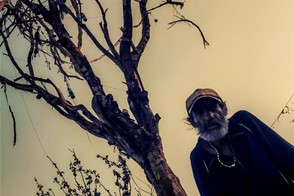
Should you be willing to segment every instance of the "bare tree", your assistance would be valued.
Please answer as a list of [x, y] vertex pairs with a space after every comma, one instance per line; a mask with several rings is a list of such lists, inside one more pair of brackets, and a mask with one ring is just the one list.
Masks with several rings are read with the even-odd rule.
[[[5, 0], [0, 2], [1, 18], [1, 47], [4, 47], [13, 67], [17, 70], [18, 77], [13, 79], [0, 75], [0, 79], [5, 91], [7, 85], [19, 90], [34, 93], [37, 99], [43, 99], [65, 117], [75, 122], [86, 131], [100, 138], [107, 140], [110, 145], [114, 145], [123, 153], [130, 157], [138, 163], [144, 171], [148, 180], [153, 185], [158, 196], [186, 195], [179, 180], [168, 165], [163, 150], [161, 139], [159, 135], [158, 124], [161, 116], [153, 113], [149, 105], [148, 94], [140, 78], [138, 67], [142, 55], [150, 38], [150, 12], [166, 6], [172, 6], [176, 9], [184, 6], [183, 2], [169, 0], [160, 3], [156, 6], [148, 8], [148, 0], [122, 0], [123, 22], [121, 29], [122, 35], [118, 41], [111, 40], [108, 24], [107, 11], [99, 0], [91, 1], [71, 0], [18, 0], [12, 3]], [[127, 98], [130, 112], [125, 109], [120, 109], [112, 94], [107, 94], [104, 90], [99, 77], [93, 70], [89, 61], [82, 51], [83, 41], [85, 37], [99, 50], [119, 68], [123, 74], [127, 88]], [[33, 59], [38, 58], [42, 54], [49, 66], [53, 62], [63, 76], [70, 98], [74, 99], [75, 95], [68, 83], [69, 79], [86, 82], [92, 94], [92, 108], [88, 108], [83, 104], [77, 104], [65, 98], [64, 93], [50, 77], [46, 78], [36, 74]], [[82, 7], [87, 3], [91, 3], [99, 9], [101, 17], [99, 34], [103, 36], [103, 42], [98, 40], [87, 24], [87, 17]], [[11, 49], [10, 40], [11, 35], [16, 32], [21, 34], [28, 44], [28, 48], [24, 48], [23, 52], [28, 52], [25, 64], [17, 60]], [[71, 18], [76, 24], [76, 35], [65, 26], [64, 16]], [[205, 45], [208, 44], [198, 26], [185, 18], [178, 13], [178, 18], [171, 23], [171, 25], [184, 21], [196, 26], [200, 31]], [[139, 24], [133, 24], [133, 6], [138, 6], [140, 20]], [[135, 28], [141, 28], [140, 38], [135, 43], [133, 32]], [[67, 68], [70, 64], [77, 73], [72, 75]]]

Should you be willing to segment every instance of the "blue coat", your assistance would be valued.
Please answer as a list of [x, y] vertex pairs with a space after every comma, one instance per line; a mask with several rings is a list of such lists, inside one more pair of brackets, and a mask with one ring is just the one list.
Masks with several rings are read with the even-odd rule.
[[[202, 146], [204, 140], [199, 138], [197, 143], [190, 156], [193, 173], [197, 186], [201, 196], [290, 196], [294, 196], [294, 187], [293, 183], [294, 177], [294, 147], [253, 115], [246, 111], [239, 111], [229, 119], [229, 136], [231, 139], [232, 146], [237, 158], [237, 166], [232, 168], [227, 168], [220, 165], [215, 155], [208, 153]], [[224, 160], [227, 157], [220, 157]]]

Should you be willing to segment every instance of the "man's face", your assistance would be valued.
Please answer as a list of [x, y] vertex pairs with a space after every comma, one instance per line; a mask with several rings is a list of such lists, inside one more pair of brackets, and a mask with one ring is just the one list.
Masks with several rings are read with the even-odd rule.
[[228, 123], [226, 117], [226, 112], [222, 109], [217, 101], [209, 98], [205, 98], [203, 99], [198, 101], [196, 107], [192, 109], [192, 114], [193, 120], [194, 120], [200, 135], [200, 137], [206, 140], [211, 141], [216, 141], [220, 139], [225, 136], [228, 132]]

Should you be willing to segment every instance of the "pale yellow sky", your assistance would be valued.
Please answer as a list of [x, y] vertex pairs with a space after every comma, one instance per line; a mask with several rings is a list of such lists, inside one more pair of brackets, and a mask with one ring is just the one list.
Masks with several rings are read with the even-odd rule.
[[[164, 9], [164, 13], [154, 12], [150, 20], [157, 18], [159, 23], [152, 22], [151, 40], [142, 59], [139, 70], [146, 88], [149, 93], [150, 103], [154, 113], [159, 113], [162, 118], [160, 122], [160, 134], [162, 138], [166, 157], [171, 167], [180, 179], [184, 188], [189, 196], [197, 196], [198, 192], [192, 174], [189, 159], [189, 155], [197, 139], [197, 134], [186, 125], [182, 119], [186, 117], [185, 104], [186, 97], [197, 87], [210, 87], [216, 89], [227, 103], [229, 108], [229, 116], [241, 109], [248, 110], [263, 120], [266, 124], [271, 125], [294, 91], [294, 54], [294, 2], [290, 0], [260, 0], [256, 1], [226, 0], [221, 1], [203, 0], [186, 1], [183, 14], [200, 25], [210, 45], [204, 49], [199, 33], [192, 27], [184, 24], [178, 25], [169, 30], [167, 24], [172, 18], [172, 9]], [[43, 150], [66, 170], [71, 157], [68, 148], [74, 148], [87, 167], [98, 168], [104, 165], [95, 158], [96, 153], [104, 154], [113, 152], [113, 148], [108, 146], [104, 141], [90, 136], [90, 143], [86, 133], [73, 123], [63, 118], [43, 101], [37, 100], [31, 95], [27, 93], [21, 93], [9, 88], [8, 91], [11, 105], [17, 120], [18, 141], [16, 146], [12, 147], [13, 130], [11, 118], [2, 91], [1, 92], [1, 196], [34, 195], [37, 189], [32, 179], [36, 176], [44, 185], [59, 189], [52, 185], [54, 174], [54, 169], [46, 158]], [[92, 64], [101, 77], [107, 91], [113, 94], [121, 104], [121, 108], [126, 108], [125, 93], [125, 87], [122, 83], [122, 76], [117, 68], [105, 58], [99, 62]], [[294, 124], [289, 123], [294, 117], [292, 112], [292, 116], [282, 116], [279, 122], [275, 125], [275, 130], [294, 145]], [[85, 89], [85, 84], [76, 84], [72, 82], [78, 103], [86, 102], [90, 106], [90, 97]], [[2, 56], [1, 74], [10, 76], [14, 76], [14, 70], [8, 69], [6, 57]], [[120, 12], [116, 11], [111, 14], [113, 28], [119, 26], [121, 21], [119, 16]], [[89, 20], [93, 29], [98, 28], [95, 16], [95, 12], [91, 9]], [[100, 53], [84, 48], [84, 52], [89, 59], [98, 57]], [[19, 42], [15, 41], [15, 47], [16, 55], [20, 60], [25, 58], [25, 54], [20, 52]], [[42, 74], [48, 70], [42, 61], [36, 61], [40, 66], [37, 71]], [[144, 179], [143, 173], [132, 163], [137, 178]], [[119, 28], [112, 35], [114, 41], [119, 37]], [[62, 78], [56, 77], [56, 81], [63, 85]], [[58, 71], [52, 69], [51, 73]]]

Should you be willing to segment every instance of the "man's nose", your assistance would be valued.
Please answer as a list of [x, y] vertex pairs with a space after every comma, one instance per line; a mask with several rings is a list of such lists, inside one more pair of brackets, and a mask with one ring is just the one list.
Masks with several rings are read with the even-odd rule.
[[206, 111], [204, 116], [205, 118], [205, 120], [210, 120], [214, 118], [215, 116], [214, 117], [214, 112], [210, 111]]

